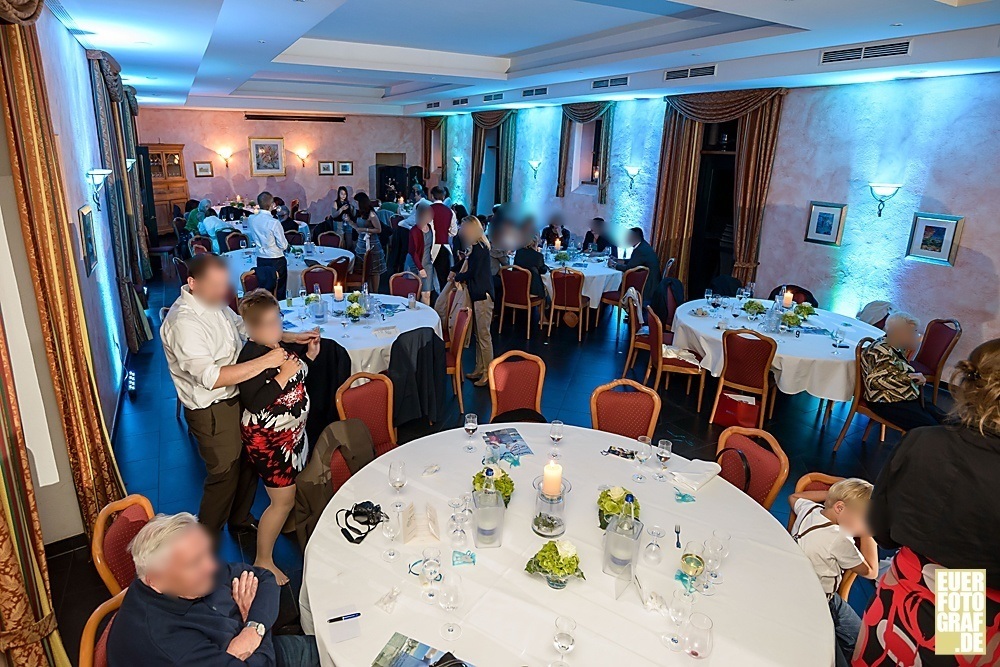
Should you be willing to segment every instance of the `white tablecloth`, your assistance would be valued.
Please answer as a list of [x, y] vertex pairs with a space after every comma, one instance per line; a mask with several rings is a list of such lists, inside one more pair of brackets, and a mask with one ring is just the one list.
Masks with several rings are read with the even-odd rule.
[[[838, 401], [850, 401], [853, 395], [855, 379], [855, 349], [858, 341], [865, 337], [878, 338], [885, 334], [882, 330], [853, 318], [819, 309], [805, 321], [805, 326], [814, 326], [833, 331], [836, 326], [843, 326], [846, 334], [844, 344], [848, 346], [835, 355], [832, 339], [824, 335], [804, 333], [797, 339], [792, 332], [771, 335], [778, 344], [772, 367], [779, 390], [789, 395], [805, 391], [816, 397]], [[701, 365], [717, 377], [721, 374], [724, 364], [722, 345], [722, 331], [716, 327], [720, 318], [726, 319], [728, 328], [747, 328], [758, 329], [763, 317], [751, 323], [744, 313], [737, 320], [721, 308], [718, 316], [697, 317], [692, 312], [699, 308], [710, 309], [705, 299], [685, 303], [676, 310], [673, 328], [675, 346], [693, 350], [703, 356]], [[761, 301], [766, 307], [770, 308], [772, 301]]]
[[[827, 667], [833, 663], [834, 636], [831, 618], [821, 586], [807, 559], [774, 516], [725, 481], [716, 477], [698, 492], [694, 503], [676, 504], [672, 484], [655, 482], [649, 474], [642, 485], [630, 480], [635, 463], [598, 453], [610, 444], [631, 447], [630, 439], [568, 425], [561, 446], [564, 475], [574, 486], [567, 499], [567, 538], [577, 546], [587, 581], [572, 579], [564, 591], [551, 590], [543, 579], [523, 572], [526, 561], [546, 542], [529, 528], [535, 499], [531, 481], [540, 474], [550, 447], [547, 424], [504, 424], [517, 428], [536, 455], [522, 457], [521, 466], [510, 471], [517, 487], [505, 517], [501, 548], [477, 550], [477, 565], [456, 567], [463, 580], [463, 604], [452, 615], [420, 601], [418, 579], [408, 574], [408, 564], [418, 560], [425, 545], [399, 544], [401, 556], [391, 564], [379, 558], [388, 541], [378, 530], [359, 545], [348, 544], [336, 526], [335, 511], [367, 499], [389, 508], [395, 497], [386, 479], [390, 461], [405, 460], [408, 480], [400, 498], [421, 508], [432, 502], [444, 526], [449, 515], [448, 499], [469, 490], [483, 453], [464, 453], [465, 432], [457, 429], [422, 438], [382, 456], [354, 476], [329, 503], [307, 547], [301, 597], [304, 629], [316, 632], [323, 666], [367, 667], [395, 631], [448, 651], [480, 667], [545, 666], [558, 657], [552, 643], [555, 617], [566, 614], [577, 620], [576, 647], [567, 659], [573, 667], [647, 667], [669, 665]], [[633, 588], [615, 600], [615, 580], [602, 572], [602, 533], [597, 524], [596, 501], [600, 484], [624, 485], [634, 491], [641, 504], [643, 522], [666, 529], [664, 563], [655, 567], [641, 561], [637, 573], [645, 588], [668, 598], [679, 585], [674, 580], [681, 551], [674, 547], [673, 524], [681, 524], [681, 540], [707, 540], [718, 527], [732, 533], [730, 555], [721, 570], [725, 580], [713, 597], [698, 596], [694, 607], [714, 620], [714, 652], [699, 664], [683, 653], [672, 653], [658, 640], [668, 623], [660, 614], [644, 611]], [[325, 619], [332, 609], [355, 604], [361, 615], [361, 637], [332, 644]], [[402, 592], [391, 616], [374, 606], [374, 602], [397, 584]], [[456, 618], [464, 630], [458, 641], [446, 642], [439, 634], [440, 626]], [[420, 472], [433, 463], [442, 467], [434, 476], [423, 477]], [[497, 427], [481, 426], [474, 439], [480, 447], [483, 432]], [[443, 543], [442, 552], [450, 555], [450, 545]]]
[[[321, 326], [321, 337], [332, 339], [346, 349], [351, 359], [352, 373], [362, 372], [379, 373], [387, 369], [389, 365], [391, 347], [400, 334], [424, 327], [432, 328], [438, 336], [442, 338], [441, 321], [435, 309], [418, 302], [414, 310], [408, 309], [382, 319], [377, 315], [370, 318], [363, 318], [357, 323], [351, 322], [342, 316], [334, 316], [330, 311], [333, 305], [332, 295], [323, 295], [323, 300], [328, 304], [326, 323], [318, 324], [302, 306], [302, 300], [296, 297], [292, 301], [292, 308], [284, 300], [281, 304], [287, 331], [306, 331]], [[406, 305], [407, 298], [377, 294], [380, 303]], [[382, 329], [387, 327], [396, 329], [382, 337], [376, 335]], [[341, 326], [344, 321], [348, 322], [347, 328]]]
[[[591, 308], [599, 308], [600, 300], [604, 292], [619, 289], [622, 279], [622, 272], [607, 266], [607, 259], [603, 258], [600, 262], [593, 261], [589, 258], [583, 258], [567, 264], [567, 268], [575, 269], [584, 273], [583, 295], [589, 297]], [[551, 274], [547, 273], [543, 277], [545, 287], [551, 298], [552, 290]], [[549, 264], [550, 271], [557, 268], [563, 268], [558, 262]], [[572, 264], [585, 262], [587, 266], [581, 267]]]
[[[355, 256], [351, 251], [342, 249], [317, 246], [314, 253], [310, 256], [286, 256], [288, 267], [287, 292], [290, 295], [297, 295], [302, 285], [301, 274], [308, 266], [304, 260], [309, 259], [316, 261], [324, 265], [340, 257], [346, 257], [350, 259], [351, 267], [353, 267]], [[252, 249], [226, 252], [222, 255], [228, 261], [231, 281], [237, 291], [241, 291], [240, 278], [241, 274], [256, 266], [256, 256]], [[303, 246], [294, 246], [300, 248]]]

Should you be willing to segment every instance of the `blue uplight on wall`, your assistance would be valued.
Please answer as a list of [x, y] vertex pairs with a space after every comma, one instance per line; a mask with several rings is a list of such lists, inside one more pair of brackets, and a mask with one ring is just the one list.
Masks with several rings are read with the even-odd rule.
[[447, 123], [446, 146], [442, 147], [442, 154], [448, 161], [448, 178], [447, 183], [450, 189], [453, 202], [463, 204], [471, 210], [473, 206], [467, 201], [470, 184], [469, 177], [469, 152], [471, 145], [473, 123], [471, 114], [456, 114], [448, 117]]
[[652, 231], [665, 102], [661, 99], [619, 101], [616, 105], [609, 161], [610, 180], [608, 194], [608, 204], [613, 233], [617, 239], [623, 238], [625, 228], [641, 227], [648, 239]]

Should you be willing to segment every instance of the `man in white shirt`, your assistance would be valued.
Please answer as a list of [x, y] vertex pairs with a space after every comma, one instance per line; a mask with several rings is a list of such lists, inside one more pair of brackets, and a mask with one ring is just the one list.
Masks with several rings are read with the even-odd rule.
[[249, 232], [258, 245], [256, 270], [259, 286], [271, 292], [279, 301], [286, 299], [287, 271], [287, 262], [283, 252], [289, 247], [282, 225], [271, 213], [274, 207], [273, 196], [265, 190], [258, 195], [257, 202], [260, 210], [248, 219]]
[[[254, 529], [254, 522], [250, 512], [257, 484], [257, 476], [252, 466], [242, 461], [241, 416], [237, 385], [271, 368], [278, 368], [288, 355], [279, 348], [249, 362], [236, 363], [247, 335], [242, 319], [228, 307], [231, 289], [227, 262], [217, 255], [203, 254], [190, 259], [187, 283], [165, 317], [160, 330], [166, 360], [190, 430], [196, 440], [207, 471], [199, 514], [200, 521], [216, 534], [227, 522], [231, 530]], [[316, 334], [286, 334], [284, 338], [292, 342], [308, 343]]]
[[231, 228], [232, 224], [220, 219], [215, 209], [210, 207], [206, 212], [206, 217], [199, 226], [199, 231], [212, 239], [213, 251], [218, 254], [220, 251], [217, 234], [221, 230]]

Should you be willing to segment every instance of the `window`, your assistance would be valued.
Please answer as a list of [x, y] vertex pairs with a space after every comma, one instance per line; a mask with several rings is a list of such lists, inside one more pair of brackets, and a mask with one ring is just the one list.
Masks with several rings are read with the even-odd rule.
[[431, 131], [431, 153], [430, 168], [432, 172], [439, 170], [442, 166], [441, 128], [440, 127]]
[[603, 117], [591, 122], [580, 124], [574, 122], [570, 164], [569, 168], [571, 177], [568, 184], [571, 190], [583, 194], [596, 194], [601, 177], [600, 150], [603, 139]]

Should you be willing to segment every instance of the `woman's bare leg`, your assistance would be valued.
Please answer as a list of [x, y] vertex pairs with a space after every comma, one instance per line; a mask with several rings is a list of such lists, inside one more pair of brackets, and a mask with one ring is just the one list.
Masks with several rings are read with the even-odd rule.
[[279, 585], [287, 584], [289, 579], [275, 564], [273, 560], [273, 549], [277, 538], [288, 516], [294, 505], [296, 485], [279, 488], [265, 487], [271, 502], [259, 519], [257, 538], [257, 554], [254, 566], [269, 569], [275, 576]]

